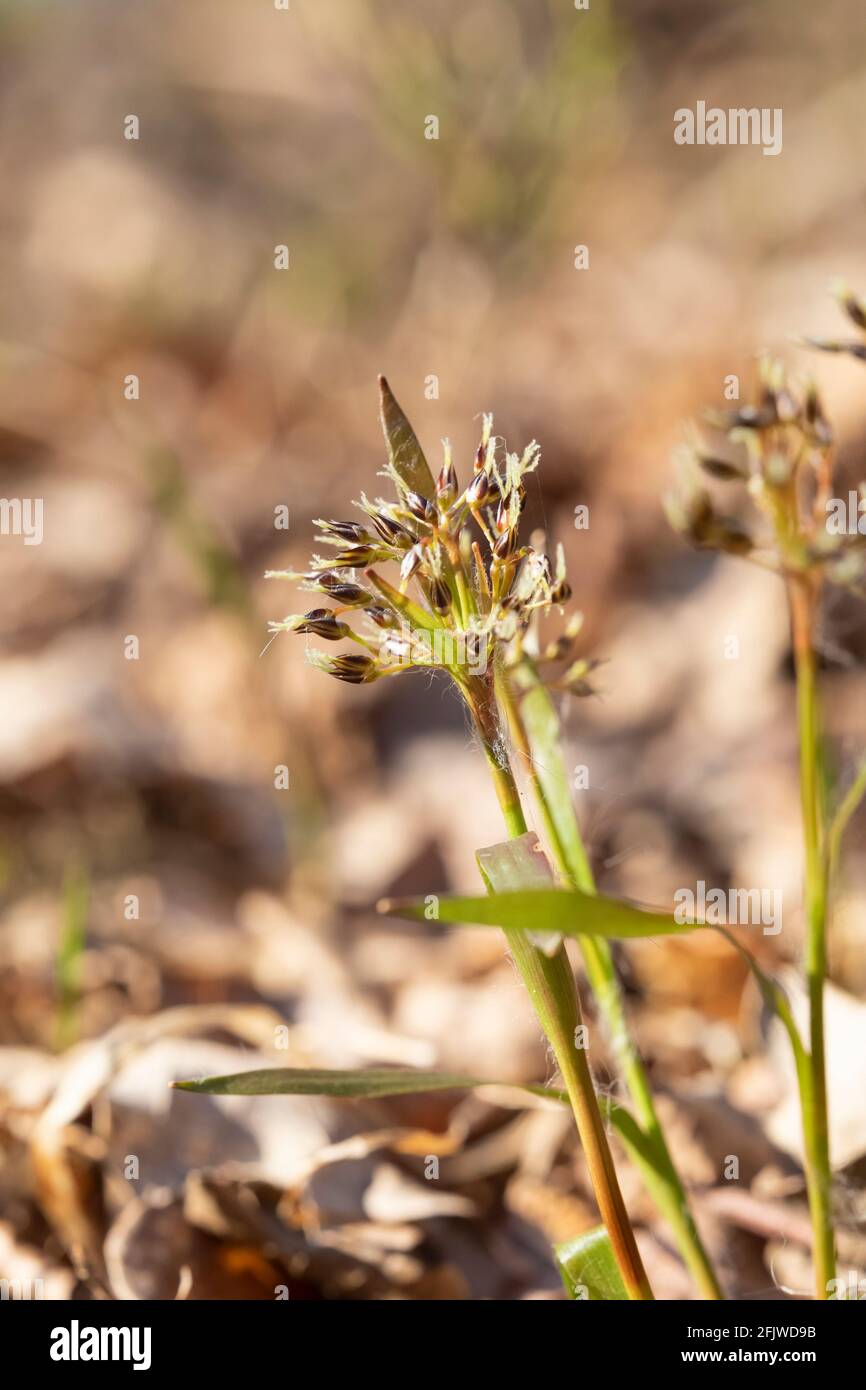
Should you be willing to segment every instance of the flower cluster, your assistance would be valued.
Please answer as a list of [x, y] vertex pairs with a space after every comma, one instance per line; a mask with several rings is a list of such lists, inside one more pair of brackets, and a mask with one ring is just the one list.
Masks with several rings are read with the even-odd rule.
[[[384, 473], [396, 490], [394, 499], [360, 497], [358, 520], [317, 520], [322, 553], [314, 555], [306, 572], [272, 571], [269, 576], [294, 580], [301, 590], [324, 596], [333, 603], [269, 624], [272, 632], [292, 631], [331, 641], [349, 640], [362, 650], [330, 655], [315, 647], [306, 650], [309, 662], [341, 680], [360, 685], [413, 668], [443, 668], [461, 685], [492, 670], [495, 659], [514, 660], [538, 616], [564, 604], [571, 597], [561, 546], [552, 561], [540, 548], [520, 542], [519, 526], [526, 499], [526, 479], [537, 469], [540, 449], [534, 441], [520, 455], [508, 452], [493, 430], [492, 416], [485, 415], [469, 478], [462, 486], [446, 440], [442, 467], [435, 481], [420, 445], [384, 378], [380, 378], [383, 427], [389, 455]], [[580, 622], [572, 618], [563, 635], [539, 654], [542, 661], [568, 661]], [[559, 683], [585, 694], [591, 663], [575, 661], [566, 670]], [[384, 566], [396, 567], [391, 579], [379, 571]]]
[[[866, 584], [866, 547], [862, 531], [831, 524], [842, 502], [833, 497], [833, 434], [814, 383], [792, 384], [782, 363], [766, 357], [760, 363], [757, 401], [728, 412], [708, 414], [706, 423], [716, 431], [718, 441], [709, 446], [697, 431], [677, 450], [678, 488], [664, 502], [671, 524], [696, 546], [738, 554], [787, 576], [811, 574], [862, 593]], [[720, 513], [700, 474], [714, 480], [742, 485], [766, 525], [745, 527], [738, 518]], [[841, 299], [852, 320], [866, 332], [866, 309], [846, 291]], [[833, 351], [847, 351], [866, 358], [866, 346], [810, 341], [810, 345]]]

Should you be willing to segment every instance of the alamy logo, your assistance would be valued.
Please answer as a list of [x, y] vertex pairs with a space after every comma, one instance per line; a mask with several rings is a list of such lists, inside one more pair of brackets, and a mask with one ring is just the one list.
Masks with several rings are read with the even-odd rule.
[[43, 498], [0, 498], [0, 535], [6, 536], [10, 535], [23, 536], [25, 545], [40, 545], [43, 539]]
[[50, 1358], [56, 1361], [132, 1361], [134, 1370], [148, 1370], [151, 1365], [151, 1327], [106, 1327], [80, 1326], [78, 1319], [73, 1319], [69, 1327], [55, 1327], [51, 1333]]
[[0, 1281], [0, 1301], [40, 1300], [44, 1299], [44, 1282], [43, 1278], [27, 1279], [10, 1279], [3, 1277]]
[[825, 505], [827, 516], [826, 528], [829, 535], [866, 535], [866, 497], [861, 496], [855, 490], [849, 490], [847, 501], [843, 498], [827, 498]]
[[444, 628], [428, 631], [413, 629], [404, 619], [399, 626], [382, 641], [381, 651], [392, 665], [443, 667], [463, 666], [473, 675], [484, 675], [487, 669], [488, 639], [483, 632], [452, 631]]
[[782, 150], [782, 127], [783, 113], [781, 108], [734, 108], [727, 110], [715, 107], [707, 107], [706, 101], [698, 100], [695, 110], [680, 107], [674, 114], [674, 140], [679, 145], [762, 145], [764, 156], [777, 156]]
[[762, 925], [764, 935], [777, 935], [782, 929], [782, 895], [780, 889], [733, 889], [707, 888], [705, 881], [699, 879], [695, 889], [678, 889], [674, 895], [675, 906], [674, 919], [681, 925], [693, 923], [704, 925]]

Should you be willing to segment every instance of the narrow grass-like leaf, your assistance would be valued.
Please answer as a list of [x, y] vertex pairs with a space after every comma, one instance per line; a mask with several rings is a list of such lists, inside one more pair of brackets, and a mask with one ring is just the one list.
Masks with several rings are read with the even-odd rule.
[[435, 497], [435, 482], [423, 451], [412, 427], [395, 398], [384, 376], [379, 376], [381, 420], [389, 455], [390, 468], [406, 488], [431, 500]]
[[[647, 910], [624, 901], [584, 893], [576, 889], [537, 888], [501, 892], [485, 897], [438, 897], [435, 920], [458, 925], [494, 926], [509, 930], [521, 929], [536, 932], [551, 932], [571, 937], [638, 938], [688, 933], [695, 929], [694, 925], [678, 923], [672, 914]], [[379, 901], [378, 910], [384, 914], [422, 920], [431, 919], [430, 896], [422, 899], [387, 899]], [[479, 851], [479, 864], [487, 851]]]
[[[393, 1068], [363, 1069], [316, 1069], [268, 1068], [197, 1080], [176, 1081], [173, 1085], [175, 1089], [205, 1094], [256, 1096], [269, 1095], [302, 1095], [338, 1098], [373, 1099], [399, 1095], [421, 1094], [445, 1090], [473, 1090], [489, 1087], [508, 1088], [567, 1105], [569, 1101], [566, 1091], [537, 1083], [521, 1083], [456, 1074]], [[605, 1112], [631, 1155], [640, 1167], [652, 1163], [653, 1156], [650, 1142], [623, 1105], [608, 1103]]]
[[582, 1301], [628, 1301], [628, 1296], [617, 1265], [609, 1237], [603, 1227], [596, 1227], [574, 1239], [554, 1245], [554, 1251], [565, 1289], [570, 1299]]
[[449, 1073], [391, 1068], [363, 1069], [320, 1069], [268, 1068], [203, 1079], [174, 1082], [175, 1089], [208, 1094], [255, 1096], [268, 1095], [311, 1095], [341, 1098], [369, 1099], [447, 1090], [464, 1090], [490, 1086], [511, 1086], [535, 1095], [567, 1103], [565, 1092], [539, 1085], [513, 1083]]

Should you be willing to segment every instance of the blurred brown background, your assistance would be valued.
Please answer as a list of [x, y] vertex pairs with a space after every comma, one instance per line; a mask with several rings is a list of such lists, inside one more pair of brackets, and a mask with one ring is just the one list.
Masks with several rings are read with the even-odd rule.
[[[384, 370], [433, 459], [445, 434], [465, 474], [485, 409], [514, 448], [538, 437], [544, 456], [528, 519], [564, 542], [589, 654], [605, 658], [598, 697], [563, 707], [572, 760], [589, 768], [590, 790], [575, 793], [603, 888], [661, 906], [694, 880], [783, 889], [784, 931], [754, 946], [781, 973], [799, 960], [799, 838], [791, 678], [781, 590], [749, 566], [689, 553], [666, 527], [660, 502], [683, 419], [722, 400], [724, 377], [739, 374], [745, 400], [758, 351], [780, 351], [817, 376], [840, 436], [844, 486], [860, 475], [866, 401], [861, 365], [804, 353], [790, 338], [839, 328], [826, 283], [837, 273], [865, 291], [866, 16], [858, 0], [691, 5], [682, 0], [593, 0], [588, 13], [563, 0], [294, 0], [286, 13], [264, 0], [57, 4], [2, 3], [0, 493], [44, 499], [44, 544], [0, 537], [0, 869], [0, 1276], [48, 1280], [48, 1296], [269, 1297], [285, 1281], [295, 1297], [522, 1297], [556, 1292], [547, 1245], [593, 1222], [580, 1164], [560, 1115], [468, 1098], [357, 1106], [295, 1101], [213, 1101], [167, 1093], [170, 1078], [268, 1063], [445, 1065], [513, 1080], [547, 1075], [535, 1024], [495, 935], [381, 924], [369, 909], [380, 893], [474, 886], [474, 848], [501, 837], [493, 796], [453, 696], [420, 676], [354, 691], [305, 668], [301, 640], [282, 636], [262, 656], [268, 622], [296, 606], [289, 587], [261, 580], [265, 568], [304, 567], [316, 516], [341, 516], [382, 464], [374, 378]], [[727, 947], [705, 940], [618, 951], [638, 1033], [729, 1286], [743, 1297], [806, 1286], [797, 1124], [784, 1050]], [[851, 830], [834, 932], [829, 1061], [848, 1262], [862, 1262], [860, 1158], [866, 1153], [866, 912], [861, 820]], [[827, 611], [823, 653], [838, 773], [843, 782], [864, 747], [862, 614], [841, 604]], [[673, 111], [696, 103], [783, 108], [783, 152], [674, 145]], [[689, 1289], [636, 1177], [625, 1178], [658, 1289], [678, 1297]], [[721, 1176], [729, 1153], [742, 1160], [738, 1193]], [[439, 1152], [441, 1182], [423, 1182], [423, 1155]], [[354, 1133], [364, 1154], [321, 1153]], [[577, 503], [590, 506], [589, 530], [572, 526]], [[589, 270], [574, 270], [575, 245], [589, 247]], [[273, 528], [277, 506], [290, 507], [289, 532]], [[278, 244], [289, 246], [290, 269], [273, 269]], [[139, 376], [140, 400], [124, 399], [128, 374]], [[274, 790], [277, 765], [289, 768], [289, 791]], [[123, 138], [128, 115], [139, 117], [140, 139]]]

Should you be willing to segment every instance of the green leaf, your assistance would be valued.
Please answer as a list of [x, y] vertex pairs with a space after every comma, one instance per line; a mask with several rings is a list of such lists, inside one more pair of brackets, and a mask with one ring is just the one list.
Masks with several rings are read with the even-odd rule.
[[435, 482], [419, 441], [412, 427], [395, 398], [384, 376], [379, 376], [380, 416], [388, 450], [390, 470], [405, 487], [431, 500], [435, 497]]
[[619, 1271], [609, 1237], [603, 1227], [596, 1227], [574, 1239], [554, 1245], [554, 1252], [566, 1292], [571, 1300], [592, 1301], [628, 1301], [628, 1296]]
[[646, 1187], [657, 1207], [666, 1217], [675, 1230], [679, 1230], [684, 1223], [691, 1223], [691, 1216], [685, 1201], [685, 1194], [665, 1143], [660, 1141], [657, 1133], [647, 1133], [624, 1105], [608, 1101], [602, 1104], [603, 1111], [616, 1131], [627, 1153], [638, 1169]]
[[[504, 879], [498, 876], [496, 892], [489, 896], [438, 897], [434, 920], [459, 925], [495, 926], [507, 930], [552, 933], [573, 937], [638, 938], [687, 933], [695, 929], [691, 924], [679, 924], [670, 913], [650, 911], [626, 902], [598, 895], [590, 895], [575, 889], [543, 887], [502, 890], [499, 885]], [[377, 908], [382, 914], [421, 920], [431, 919], [430, 896], [422, 899], [381, 900]], [[515, 855], [507, 860], [504, 845], [480, 851], [477, 857], [483, 873], [494, 855], [502, 855], [504, 864], [511, 862], [515, 876], [526, 859], [525, 849], [522, 859]], [[536, 839], [531, 833], [507, 844], [508, 850]]]
[[174, 1082], [175, 1089], [208, 1094], [256, 1096], [263, 1095], [318, 1095], [339, 1098], [372, 1099], [395, 1095], [414, 1094], [446, 1090], [465, 1090], [488, 1086], [511, 1086], [529, 1093], [567, 1103], [566, 1093], [540, 1085], [512, 1083], [448, 1073], [390, 1068], [364, 1069], [320, 1069], [268, 1068], [194, 1081]]

